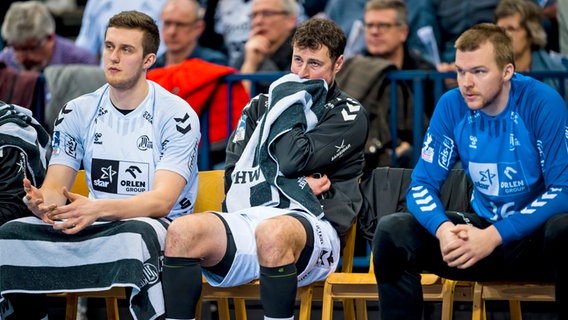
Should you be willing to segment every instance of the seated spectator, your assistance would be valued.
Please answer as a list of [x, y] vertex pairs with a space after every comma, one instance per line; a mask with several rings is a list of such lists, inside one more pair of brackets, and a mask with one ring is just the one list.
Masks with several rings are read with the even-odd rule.
[[162, 67], [180, 63], [189, 58], [199, 58], [206, 61], [217, 64], [224, 65], [228, 64], [227, 56], [221, 52], [201, 46], [198, 41], [205, 27], [205, 23], [203, 19], [204, 11], [196, 0], [167, 0], [161, 12], [160, 18], [163, 24], [161, 32], [163, 40], [166, 46], [166, 52], [158, 57], [152, 68]]
[[41, 72], [47, 65], [68, 64], [97, 64], [97, 58], [85, 50], [74, 45], [72, 41], [56, 35], [54, 19], [44, 4], [38, 1], [29, 1], [25, 2], [14, 2], [7, 12], [2, 25], [2, 36], [8, 45], [0, 54], [0, 59], [8, 66], [18, 70], [33, 70]]
[[[236, 64], [236, 68], [240, 69], [241, 73], [253, 73], [261, 71], [266, 72], [289, 71], [291, 66], [292, 50], [291, 42], [297, 22], [297, 4], [295, 0], [253, 0], [251, 10], [251, 32], [249, 38], [246, 43], [244, 52]], [[268, 93], [269, 83], [260, 83], [255, 88], [257, 93]], [[245, 81], [245, 86], [250, 91], [250, 83]]]
[[[106, 0], [87, 0], [83, 13], [80, 30], [75, 42], [76, 45], [85, 49], [98, 58], [102, 57], [106, 26], [109, 20], [112, 16], [122, 11], [135, 10], [146, 13], [156, 21], [158, 21], [161, 9], [166, 0], [142, 0], [128, 1]], [[165, 46], [162, 41], [158, 50], [158, 55], [165, 53]], [[101, 67], [103, 63], [101, 59], [100, 63]], [[159, 28], [162, 24], [158, 22]]]
[[[508, 35], [512, 38], [513, 47], [515, 58], [515, 67], [518, 72], [539, 71], [564, 71], [566, 68], [560, 59], [554, 58], [544, 49], [547, 42], [547, 36], [542, 24], [542, 12], [540, 7], [530, 0], [502, 0], [499, 4], [495, 11], [495, 23], [507, 31]], [[558, 79], [547, 78], [543, 81], [548, 84], [560, 92], [562, 85]], [[565, 97], [568, 92], [565, 90]]]
[[[367, 141], [366, 168], [370, 170], [377, 166], [394, 165], [391, 161], [391, 153], [390, 120], [389, 115], [390, 105], [389, 100], [390, 90], [385, 90], [387, 85], [376, 81], [368, 81], [369, 78], [363, 76], [355, 77], [350, 73], [383, 74], [392, 69], [391, 65], [400, 70], [436, 70], [434, 65], [416, 53], [410, 52], [407, 47], [406, 42], [408, 36], [407, 9], [403, 0], [372, 0], [366, 3], [364, 18], [366, 49], [363, 53], [364, 57], [355, 57], [348, 59], [337, 81], [344, 87], [345, 91], [361, 101], [371, 115], [372, 122], [370, 135]], [[412, 167], [412, 138], [413, 98], [412, 85], [410, 81], [400, 86], [398, 98], [399, 108], [398, 139], [396, 151], [397, 166]], [[428, 82], [424, 90], [425, 96], [425, 109], [429, 115], [433, 110], [434, 101], [432, 83]], [[376, 90], [361, 89], [375, 86]], [[354, 92], [359, 90], [363, 96]]]

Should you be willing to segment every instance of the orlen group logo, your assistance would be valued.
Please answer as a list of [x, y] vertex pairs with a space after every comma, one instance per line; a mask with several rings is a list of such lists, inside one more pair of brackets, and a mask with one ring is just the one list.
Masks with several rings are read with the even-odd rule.
[[92, 166], [92, 183], [95, 190], [108, 193], [132, 195], [148, 191], [150, 189], [149, 166], [147, 163], [137, 162], [131, 162], [97, 159], [93, 159]]

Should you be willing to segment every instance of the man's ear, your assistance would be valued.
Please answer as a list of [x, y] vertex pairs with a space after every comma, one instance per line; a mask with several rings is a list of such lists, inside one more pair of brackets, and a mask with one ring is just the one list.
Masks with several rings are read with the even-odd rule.
[[345, 56], [341, 55], [336, 59], [334, 69], [335, 73], [336, 73], [340, 71], [343, 65], [344, 61], [344, 57]]
[[144, 69], [148, 69], [153, 65], [156, 60], [156, 54], [152, 53], [148, 53], [144, 59], [143, 63], [143, 67]]
[[503, 74], [503, 79], [507, 81], [509, 81], [512, 77], [514, 73], [515, 70], [513, 64], [509, 63], [504, 67]]

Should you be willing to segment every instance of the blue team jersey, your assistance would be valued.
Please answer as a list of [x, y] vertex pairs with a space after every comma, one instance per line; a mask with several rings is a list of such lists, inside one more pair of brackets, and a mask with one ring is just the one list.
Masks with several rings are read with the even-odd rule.
[[476, 213], [494, 224], [503, 239], [503, 243], [524, 237], [532, 233], [554, 214], [568, 212], [568, 112], [564, 101], [559, 94], [547, 85], [531, 78], [516, 74], [512, 77], [508, 103], [503, 112], [496, 116], [490, 116], [479, 110], [473, 111], [468, 108], [458, 88], [447, 92], [439, 101], [425, 136], [420, 159], [412, 175], [412, 181], [407, 194], [408, 208], [433, 235], [441, 223], [448, 221], [438, 196], [442, 184], [456, 161], [461, 160], [466, 173], [471, 177], [474, 187], [471, 202]]

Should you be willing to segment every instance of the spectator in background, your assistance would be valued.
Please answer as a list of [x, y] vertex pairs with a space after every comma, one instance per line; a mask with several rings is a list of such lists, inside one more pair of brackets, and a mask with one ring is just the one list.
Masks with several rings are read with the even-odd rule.
[[[455, 60], [455, 49], [453, 46], [455, 41], [461, 33], [470, 27], [478, 23], [485, 22], [493, 22], [493, 13], [500, 0], [464, 0], [460, 1], [450, 0], [405, 0], [409, 11], [409, 21], [410, 32], [408, 42], [410, 50], [418, 50], [425, 57], [437, 66], [441, 63], [450, 64]], [[430, 50], [432, 43], [436, 45], [438, 53], [437, 55]], [[448, 71], [453, 70], [453, 68], [445, 68], [441, 71]], [[426, 31], [431, 28], [431, 32]]]
[[[366, 48], [361, 56], [356, 56], [346, 61], [343, 69], [338, 76], [338, 82], [348, 94], [359, 100], [367, 109], [371, 116], [371, 131], [367, 141], [366, 158], [366, 172], [378, 166], [388, 166], [395, 165], [391, 162], [392, 152], [390, 110], [390, 91], [387, 83], [368, 79], [384, 79], [384, 75], [391, 70], [437, 70], [434, 65], [416, 53], [409, 52], [406, 42], [408, 36], [407, 9], [403, 0], [371, 0], [366, 3], [364, 17], [364, 31]], [[398, 167], [412, 167], [412, 139], [413, 101], [412, 82], [402, 83], [397, 87], [398, 118], [397, 131], [398, 137], [395, 150]], [[428, 115], [432, 114], [434, 102], [432, 82], [427, 82], [424, 91], [425, 96], [424, 103]]]
[[354, 55], [362, 52], [365, 47], [365, 43], [363, 35], [364, 30], [362, 24], [363, 17], [367, 0], [326, 0], [325, 8], [323, 14], [328, 18], [338, 23], [339, 26], [343, 29], [347, 36], [347, 43], [345, 53], [344, 52], [345, 59], [348, 59]]
[[166, 52], [158, 57], [156, 62], [152, 68], [162, 67], [180, 63], [189, 58], [199, 58], [205, 61], [217, 64], [224, 65], [228, 64], [227, 56], [221, 52], [208, 48], [203, 47], [197, 42], [205, 27], [205, 23], [203, 19], [204, 11], [197, 0], [167, 0], [162, 10], [160, 17], [163, 23], [161, 32], [163, 40], [166, 46]]
[[[388, 60], [394, 64], [398, 70], [436, 70], [436, 66], [422, 56], [418, 52], [409, 50], [407, 44], [409, 29], [407, 22], [408, 16], [407, 6], [403, 0], [370, 0], [366, 5], [364, 18], [366, 51], [365, 55], [373, 57], [379, 57]], [[434, 106], [433, 90], [430, 85], [424, 92], [431, 94], [425, 98], [425, 110], [429, 116], [432, 114]]]
[[7, 12], [2, 25], [2, 36], [8, 45], [0, 54], [0, 58], [7, 66], [19, 70], [33, 70], [41, 72], [47, 65], [70, 64], [97, 64], [97, 58], [85, 50], [74, 45], [72, 41], [56, 35], [54, 19], [44, 4], [38, 1], [29, 1], [25, 2], [14, 2]]
[[[499, 4], [495, 11], [495, 20], [496, 24], [504, 29], [512, 39], [515, 61], [516, 70], [520, 72], [537, 71], [564, 71], [566, 69], [560, 58], [554, 58], [544, 49], [547, 42], [547, 35], [542, 25], [542, 12], [540, 6], [529, 0], [502, 0]], [[545, 82], [560, 92], [562, 84], [558, 79], [546, 78]]]
[[[106, 0], [88, 0], [84, 9], [79, 34], [75, 42], [76, 45], [85, 49], [100, 59], [102, 55], [105, 32], [109, 19], [116, 14], [122, 11], [134, 10], [146, 13], [156, 21], [158, 21], [158, 25], [161, 29], [161, 23], [159, 19], [160, 12], [166, 0], [142, 0], [128, 1]], [[165, 52], [165, 46], [162, 41], [157, 53], [159, 55]]]
[[[241, 73], [253, 73], [261, 71], [273, 72], [280, 71], [290, 71], [292, 56], [292, 47], [291, 43], [298, 17], [298, 6], [296, 0], [253, 0], [251, 10], [251, 33], [245, 45], [245, 50], [241, 56], [237, 61], [236, 68], [240, 69]], [[269, 84], [259, 83], [256, 88], [256, 92], [267, 93]], [[246, 82], [245, 85], [250, 91], [250, 83]]]
[[557, 4], [557, 19], [559, 27], [559, 47], [560, 51], [563, 56], [568, 57], [568, 1], [559, 1]]

